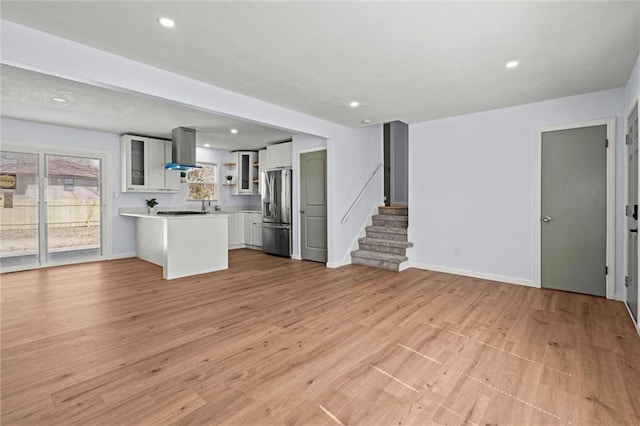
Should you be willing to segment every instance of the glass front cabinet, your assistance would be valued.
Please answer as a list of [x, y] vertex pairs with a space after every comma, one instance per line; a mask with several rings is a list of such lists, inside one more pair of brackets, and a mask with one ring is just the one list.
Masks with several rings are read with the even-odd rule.
[[237, 183], [233, 190], [236, 195], [253, 195], [258, 194], [258, 171], [257, 152], [249, 151], [241, 151], [235, 153], [237, 156]]
[[122, 135], [121, 140], [121, 192], [180, 192], [180, 175], [179, 171], [165, 169], [165, 164], [171, 162], [172, 157], [171, 146], [171, 141], [131, 135]]

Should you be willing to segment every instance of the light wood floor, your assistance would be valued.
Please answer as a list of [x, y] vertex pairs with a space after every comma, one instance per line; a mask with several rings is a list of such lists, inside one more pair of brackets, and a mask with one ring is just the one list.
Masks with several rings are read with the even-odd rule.
[[160, 268], [135, 258], [14, 273], [2, 275], [2, 345], [1, 396], [3, 425], [248, 424], [388, 425], [463, 424], [640, 424], [640, 343], [622, 303], [593, 297], [517, 286], [412, 269], [397, 274], [356, 265], [330, 270], [319, 264], [282, 259], [247, 250], [231, 251], [230, 270], [165, 282]]

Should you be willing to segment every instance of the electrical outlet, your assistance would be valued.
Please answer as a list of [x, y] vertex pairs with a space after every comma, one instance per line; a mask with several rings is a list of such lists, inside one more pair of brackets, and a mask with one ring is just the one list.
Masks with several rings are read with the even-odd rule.
[[454, 247], [454, 254], [457, 256], [461, 255], [460, 254], [460, 248], [458, 247]]

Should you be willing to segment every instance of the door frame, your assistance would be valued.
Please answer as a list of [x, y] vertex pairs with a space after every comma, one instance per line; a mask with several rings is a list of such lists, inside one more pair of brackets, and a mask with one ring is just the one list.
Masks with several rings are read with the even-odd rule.
[[542, 214], [541, 210], [542, 154], [542, 134], [547, 132], [605, 125], [609, 144], [606, 153], [607, 198], [606, 227], [606, 263], [608, 267], [608, 273], [606, 277], [606, 299], [613, 299], [615, 295], [615, 205], [615, 175], [616, 121], [615, 117], [539, 127], [535, 130], [535, 139], [534, 168], [535, 178], [533, 227], [534, 231], [534, 285], [541, 289], [541, 222]]
[[[622, 254], [623, 260], [623, 266], [622, 273], [624, 278], [628, 271], [629, 264], [627, 255], [628, 253], [629, 247], [627, 235], [629, 231], [628, 221], [626, 219], [626, 215], [623, 216], [623, 250]], [[624, 205], [625, 207], [629, 204], [628, 193], [628, 182], [629, 170], [627, 158], [627, 146], [625, 142], [624, 147], [624, 160], [623, 181]], [[636, 98], [632, 103], [626, 112], [625, 110], [623, 134], [626, 135], [629, 123], [629, 117], [633, 110], [637, 107], [639, 108], [639, 115], [640, 113], [640, 90], [639, 90]], [[627, 288], [624, 284], [624, 279], [623, 277], [622, 285], [623, 289], [622, 300], [626, 308], [633, 323], [633, 316], [627, 304], [627, 300], [628, 292]], [[637, 332], [640, 336], [640, 319], [634, 324]], [[638, 250], [638, 265], [640, 265], [640, 250]], [[640, 181], [638, 187], [639, 198], [640, 200]], [[640, 308], [640, 298], [638, 304], [638, 308]], [[640, 180], [640, 172], [637, 178]]]
[[325, 183], [327, 190], [327, 261], [325, 265], [329, 264], [330, 255], [329, 238], [329, 208], [328, 163], [329, 161], [328, 150], [326, 146], [319, 146], [310, 148], [297, 151], [297, 155], [298, 169], [296, 175], [296, 197], [297, 197], [295, 218], [296, 222], [297, 234], [296, 238], [298, 251], [297, 253], [292, 253], [292, 258], [296, 260], [303, 260], [301, 254], [301, 244], [302, 228], [300, 218], [301, 201], [300, 197], [301, 191], [300, 192], [301, 184], [301, 155], [313, 152], [322, 151], [327, 151], [327, 178]]
[[[111, 201], [112, 189], [112, 184], [108, 174], [112, 169], [112, 152], [106, 151], [79, 149], [68, 147], [49, 146], [40, 144], [22, 144], [11, 141], [3, 142], [1, 149], [3, 151], [22, 152], [42, 155], [48, 155], [46, 154], [79, 157], [85, 156], [100, 159], [102, 168], [101, 187], [102, 194], [101, 205], [101, 235], [102, 255], [90, 261], [101, 261], [113, 258], [112, 235], [112, 216], [111, 211], [112, 205]], [[23, 268], [14, 268], [16, 267], [3, 268], [2, 272], [9, 272], [36, 269], [76, 263], [83, 263], [86, 261], [83, 260], [78, 262], [74, 261], [62, 263], [54, 262], [44, 265], [33, 265]], [[44, 164], [39, 164], [39, 175], [44, 169]], [[40, 175], [40, 188], [43, 184], [44, 175]], [[39, 229], [38, 238], [41, 238]], [[39, 247], [40, 252], [43, 247]]]

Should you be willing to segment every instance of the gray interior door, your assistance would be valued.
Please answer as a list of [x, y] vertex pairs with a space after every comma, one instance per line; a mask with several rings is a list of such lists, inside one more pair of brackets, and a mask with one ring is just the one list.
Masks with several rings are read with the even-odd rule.
[[384, 131], [383, 135], [384, 139], [384, 195], [385, 205], [408, 205], [408, 125], [398, 120], [384, 124]]
[[606, 183], [606, 125], [597, 126], [546, 132], [542, 133], [541, 239], [541, 287], [602, 296], [606, 296]]
[[386, 206], [391, 206], [391, 127], [390, 123], [385, 123], [383, 126], [383, 157], [384, 161], [383, 168], [384, 172], [383, 176], [384, 194], [384, 201]]
[[301, 240], [301, 259], [327, 263], [327, 223], [326, 158], [326, 150], [300, 154], [300, 218]]
[[627, 275], [625, 279], [626, 293], [626, 302], [636, 322], [638, 318], [638, 108], [637, 104], [628, 119], [627, 141], [628, 181], [627, 185], [628, 191], [628, 204], [626, 208], [627, 223], [628, 227]]

